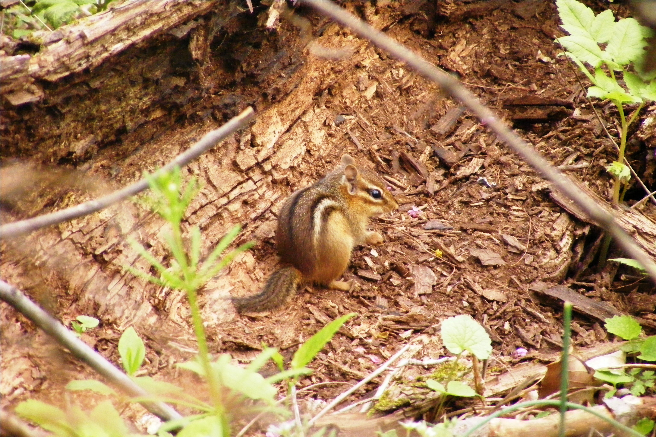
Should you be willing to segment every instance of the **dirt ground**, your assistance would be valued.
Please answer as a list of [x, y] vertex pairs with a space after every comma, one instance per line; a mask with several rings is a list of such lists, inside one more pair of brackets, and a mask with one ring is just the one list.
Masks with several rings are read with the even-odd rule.
[[[220, 21], [210, 14], [199, 18], [193, 32], [180, 37], [165, 35], [121, 53], [97, 68], [46, 85], [44, 100], [15, 107], [3, 100], [0, 155], [3, 165], [28, 163], [39, 171], [21, 170], [26, 182], [19, 199], [3, 200], [2, 221], [7, 222], [76, 204], [132, 182], [172, 159], [204, 134], [251, 104], [259, 121], [183, 170], [201, 181], [203, 188], [191, 208], [187, 224], [200, 226], [207, 252], [235, 222], [245, 227], [237, 242], [256, 241], [255, 248], [241, 256], [203, 291], [201, 300], [212, 353], [228, 353], [245, 364], [266, 345], [278, 347], [288, 360], [299, 345], [331, 320], [350, 312], [358, 313], [312, 363], [313, 375], [301, 381], [302, 399], [329, 401], [369, 373], [418, 335], [426, 344], [413, 358], [438, 358], [446, 354], [437, 337], [441, 319], [467, 313], [483, 324], [493, 339], [492, 374], [509, 371], [521, 362], [540, 362], [561, 348], [561, 302], [544, 300], [539, 292], [559, 285], [656, 325], [654, 286], [629, 269], [610, 263], [598, 269], [599, 229], [574, 217], [551, 199], [549, 185], [439, 89], [384, 53], [304, 7], [295, 10], [301, 21], [282, 20], [276, 31], [263, 29], [267, 8], [260, 4], [253, 14], [233, 6]], [[603, 126], [617, 139], [617, 112], [610, 103], [593, 102], [597, 118], [575, 71], [553, 42], [560, 33], [554, 2], [528, 1], [347, 3], [350, 10], [442, 68], [455, 75], [486, 104], [493, 108], [550, 162], [607, 200], [612, 183], [604, 168], [616, 154]], [[147, 269], [125, 240], [134, 237], [162, 258], [165, 226], [140, 203], [127, 203], [2, 245], [1, 278], [23, 290], [67, 325], [80, 314], [97, 317], [102, 324], [82, 338], [114, 363], [118, 363], [117, 343], [122, 331], [132, 325], [145, 340], [148, 351], [144, 374], [193, 386], [174, 365], [194, 357], [195, 345], [186, 301], [180, 292], [158, 288], [124, 272], [124, 264]], [[351, 293], [308, 286], [282, 310], [257, 315], [237, 316], [226, 297], [255, 294], [278, 264], [273, 240], [277, 214], [284, 198], [333, 169], [346, 152], [385, 177], [401, 208], [371, 224], [386, 238], [382, 246], [357, 248], [344, 278], [356, 284]], [[5, 303], [0, 305], [2, 364], [2, 407], [12, 410], [19, 401], [34, 398], [59, 403], [67, 381], [94, 376]], [[656, 190], [656, 135], [642, 123], [656, 114], [653, 103], [633, 126], [626, 156], [650, 191]], [[577, 312], [573, 326], [575, 347], [586, 347], [609, 341], [601, 320]], [[625, 4], [586, 2], [597, 12], [609, 7], [620, 17], [631, 14]], [[370, 395], [383, 380], [382, 374], [346, 401], [352, 402]], [[644, 190], [634, 185], [625, 196], [630, 206], [644, 197]], [[656, 221], [656, 206], [645, 201], [638, 211]], [[525, 359], [512, 358], [519, 346], [529, 350]], [[316, 56], [322, 49], [334, 58]], [[312, 39], [303, 24], [311, 24]], [[613, 248], [611, 257], [623, 255]]]

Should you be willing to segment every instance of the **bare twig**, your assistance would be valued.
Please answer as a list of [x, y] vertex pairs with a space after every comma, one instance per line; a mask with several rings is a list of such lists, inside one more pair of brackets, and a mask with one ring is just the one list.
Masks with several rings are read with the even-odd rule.
[[398, 359], [409, 349], [413, 346], [412, 342], [408, 343], [379, 367], [365, 378], [347, 390], [337, 397], [308, 422], [308, 426], [313, 426], [316, 422], [316, 421], [322, 417], [333, 408], [340, 403], [351, 394], [369, 382], [388, 368], [392, 363]]
[[485, 106], [470, 92], [459, 83], [457, 79], [438, 68], [396, 41], [331, 2], [327, 0], [303, 0], [303, 3], [309, 5], [347, 27], [360, 36], [368, 39], [375, 45], [385, 50], [397, 59], [405, 63], [426, 78], [441, 86], [445, 92], [468, 108], [475, 116], [523, 159], [567, 197], [581, 207], [592, 221], [596, 222], [611, 234], [630, 257], [639, 262], [646, 270], [655, 284], [656, 282], [656, 264], [615, 221], [613, 215], [604, 211], [587, 195], [577, 190], [576, 185], [565, 175], [554, 168], [546, 160], [509, 128], [490, 109]]
[[[135, 183], [101, 198], [83, 203], [66, 209], [25, 220], [0, 226], [0, 238], [13, 238], [49, 226], [93, 213], [126, 199], [148, 188], [148, 182], [143, 179]], [[168, 164], [160, 169], [156, 174], [169, 171], [177, 166], [182, 167], [195, 159], [203, 153], [236, 131], [246, 126], [254, 118], [254, 112], [252, 108], [248, 108], [219, 128], [208, 133], [188, 150], [178, 156]]]
[[[106, 378], [130, 396], [139, 397], [147, 397], [151, 395], [134, 383], [131, 379], [80, 339], [71, 331], [24, 295], [21, 291], [0, 279], [0, 300], [5, 301], [30, 320], [37, 326], [66, 348], [76, 357], [86, 363], [98, 373]], [[181, 418], [180, 414], [167, 404], [156, 401], [143, 402], [144, 407], [163, 420], [167, 421]]]

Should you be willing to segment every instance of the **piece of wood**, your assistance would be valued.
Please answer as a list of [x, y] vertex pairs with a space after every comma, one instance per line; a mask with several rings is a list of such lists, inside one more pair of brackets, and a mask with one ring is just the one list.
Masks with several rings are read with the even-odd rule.
[[[174, 28], [216, 8], [220, 1], [156, 0], [131, 0], [109, 8], [106, 12], [83, 18], [73, 25], [63, 27], [54, 31], [42, 31], [34, 33], [32, 39], [36, 41], [42, 41], [39, 52], [32, 54], [10, 55], [0, 51], [0, 95], [5, 96], [13, 105], [37, 101], [43, 97], [43, 90], [39, 82], [43, 80], [53, 82], [68, 75], [96, 67], [127, 48]], [[185, 35], [171, 33], [179, 38]], [[186, 33], [192, 28], [188, 26]]]
[[[633, 237], [636, 242], [652, 259], [656, 259], [656, 222], [652, 219], [635, 210], [626, 208], [615, 208], [607, 201], [570, 175], [570, 178], [578, 188], [593, 199], [598, 206], [605, 210], [608, 214], [612, 214], [615, 218], [616, 223], [625, 231]], [[551, 199], [572, 215], [585, 222], [599, 226], [599, 224], [590, 219], [584, 211], [563, 194], [556, 190], [551, 190], [550, 195]]]

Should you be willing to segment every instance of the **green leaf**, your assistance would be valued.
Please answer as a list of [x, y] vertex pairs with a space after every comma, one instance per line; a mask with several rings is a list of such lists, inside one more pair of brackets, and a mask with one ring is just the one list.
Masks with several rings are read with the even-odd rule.
[[177, 435], [177, 437], [207, 437], [222, 436], [230, 430], [223, 430], [222, 421], [216, 416], [208, 416], [191, 422], [182, 429]]
[[592, 37], [589, 30], [592, 28], [595, 20], [595, 14], [590, 8], [574, 0], [557, 0], [556, 3], [559, 15], [562, 21], [562, 25], [561, 27], [571, 35], [577, 35], [586, 37], [592, 40]]
[[145, 345], [134, 329], [135, 328], [129, 327], [123, 333], [119, 341], [118, 346], [119, 353], [122, 359], [122, 363], [125, 370], [128, 375], [133, 375], [138, 371], [142, 364], [145, 357]]
[[472, 353], [479, 359], [484, 360], [490, 356], [492, 349], [490, 337], [482, 326], [470, 316], [466, 315], [461, 315], [445, 319], [441, 325], [441, 334], [444, 345], [451, 353], [458, 355], [465, 351]]
[[275, 398], [277, 391], [273, 385], [267, 382], [263, 376], [251, 370], [235, 365], [230, 362], [231, 358], [229, 355], [225, 354], [220, 356], [218, 360], [212, 364], [213, 371], [215, 371], [221, 384], [231, 389], [236, 392], [244, 395], [250, 399], [264, 401], [271, 405], [275, 404]]
[[644, 53], [644, 48], [647, 44], [643, 37], [643, 32], [638, 21], [632, 18], [626, 18], [618, 21], [615, 25], [613, 31], [613, 36], [610, 40], [606, 48], [606, 52], [611, 56], [614, 61], [621, 65], [627, 65], [639, 59]]
[[446, 389], [444, 385], [435, 380], [429, 379], [426, 382], [427, 387], [437, 392], [442, 393], [446, 393]]
[[96, 380], [75, 380], [70, 382], [64, 387], [68, 390], [75, 391], [89, 390], [102, 395], [115, 395], [116, 393], [113, 389], [100, 381]]
[[621, 183], [626, 183], [630, 180], [631, 176], [630, 170], [627, 165], [624, 164], [617, 161], [614, 162], [607, 166], [606, 165], [606, 170], [610, 173], [615, 177], [618, 178]]
[[613, 258], [615, 259], [610, 259], [607, 261], [614, 261], [634, 268], [641, 271], [646, 272], [646, 270], [640, 263], [635, 260], [626, 258]]
[[636, 379], [628, 375], [623, 372], [620, 373], [607, 370], [596, 370], [594, 376], [594, 377], [602, 381], [608, 382], [614, 386], [621, 384], [625, 384], [633, 382]]
[[556, 41], [564, 47], [565, 49], [582, 62], [587, 63], [594, 68], [598, 67], [606, 60], [603, 52], [596, 42], [588, 38], [578, 35], [571, 35], [559, 38]]
[[624, 80], [628, 88], [632, 95], [639, 97], [645, 100], [649, 100], [651, 101], [656, 100], [656, 80], [652, 80], [648, 83], [640, 76], [627, 71], [624, 75]]
[[454, 396], [463, 397], [473, 397], [478, 395], [472, 388], [460, 381], [450, 381], [447, 385], [447, 394]]
[[312, 373], [312, 370], [306, 367], [298, 369], [292, 369], [284, 370], [265, 379], [269, 384], [274, 384], [287, 379], [294, 379], [300, 376], [308, 375]]
[[605, 327], [608, 332], [617, 336], [625, 340], [632, 340], [638, 338], [642, 332], [642, 328], [637, 321], [628, 315], [622, 316], [615, 316], [611, 318], [605, 319]]
[[83, 331], [97, 327], [99, 324], [99, 320], [93, 317], [81, 315], [76, 318], [76, 319], [80, 324]]
[[[128, 429], [126, 425], [116, 409], [109, 400], [101, 401], [89, 414], [90, 421], [96, 426], [100, 427], [108, 436], [119, 437], [128, 436]], [[89, 435], [99, 435], [94, 433]]]
[[333, 337], [346, 321], [357, 315], [356, 313], [350, 313], [331, 322], [310, 338], [297, 350], [292, 359], [291, 364], [291, 369], [299, 369], [304, 367], [315, 358], [315, 357]]
[[656, 423], [652, 420], [646, 417], [641, 419], [633, 426], [635, 430], [645, 436], [652, 432], [654, 428]]
[[602, 12], [596, 16], [588, 30], [589, 30], [591, 36], [596, 42], [601, 44], [606, 43], [612, 39], [615, 31], [615, 19], [612, 11], [609, 9]]
[[15, 409], [15, 413], [21, 417], [37, 424], [46, 430], [54, 433], [57, 435], [75, 435], [72, 427], [67, 422], [67, 416], [64, 411], [52, 405], [36, 400], [32, 399], [19, 403]]
[[640, 354], [638, 358], [645, 361], [656, 361], [656, 336], [647, 337], [640, 347]]

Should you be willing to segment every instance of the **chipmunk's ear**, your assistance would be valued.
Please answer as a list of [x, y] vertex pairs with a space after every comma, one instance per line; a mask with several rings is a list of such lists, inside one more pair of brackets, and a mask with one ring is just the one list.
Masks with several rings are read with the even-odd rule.
[[[345, 181], [348, 191], [352, 195], [356, 193], [357, 182], [358, 176], [358, 171], [356, 167], [351, 164], [347, 164], [344, 170], [344, 175]], [[351, 156], [345, 155], [346, 156], [352, 160]], [[344, 156], [341, 161], [344, 162]]]
[[354, 160], [350, 155], [346, 154], [343, 154], [341, 158], [341, 164], [345, 166], [350, 165], [355, 165], [355, 161]]

